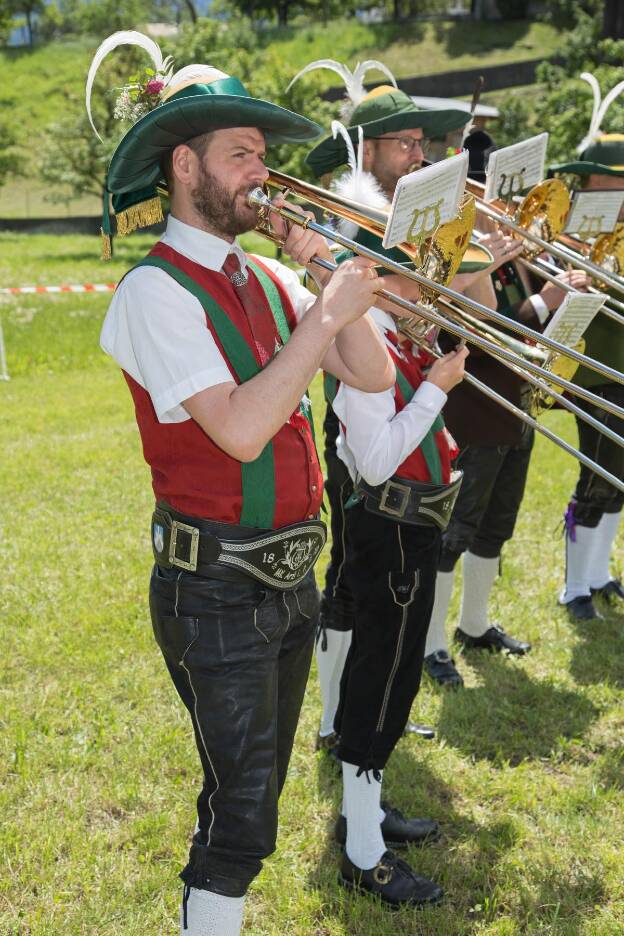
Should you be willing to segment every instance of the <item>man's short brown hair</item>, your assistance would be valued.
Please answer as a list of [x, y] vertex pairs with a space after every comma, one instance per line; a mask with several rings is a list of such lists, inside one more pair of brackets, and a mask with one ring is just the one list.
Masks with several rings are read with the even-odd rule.
[[[213, 135], [213, 130], [192, 138], [184, 143], [197, 155], [201, 162], [206, 152], [210, 141]], [[173, 158], [174, 147], [166, 152], [161, 161], [161, 167], [163, 175], [166, 181], [169, 194], [173, 193], [174, 185]]]

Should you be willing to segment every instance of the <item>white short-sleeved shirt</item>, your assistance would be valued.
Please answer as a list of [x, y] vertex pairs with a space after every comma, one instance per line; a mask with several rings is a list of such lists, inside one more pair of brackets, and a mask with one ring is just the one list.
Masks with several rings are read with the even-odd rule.
[[[100, 338], [101, 347], [141, 386], [150, 394], [158, 420], [162, 423], [181, 422], [191, 418], [181, 403], [200, 391], [232, 380], [232, 375], [206, 323], [205, 313], [199, 301], [164, 271], [154, 267], [139, 267], [128, 274], [116, 291], [104, 321]], [[235, 252], [244, 271], [247, 257], [236, 241], [232, 243], [182, 222], [170, 215], [162, 242], [207, 269], [220, 271], [229, 252]], [[278, 278], [291, 301], [296, 316], [299, 320], [316, 299], [300, 282], [297, 273], [272, 258], [261, 257], [262, 261]]]
[[[375, 486], [388, 480], [407, 457], [419, 446], [446, 402], [447, 396], [439, 387], [429, 381], [424, 381], [404, 408], [397, 414], [394, 399], [394, 387], [379, 393], [365, 392], [341, 383], [333, 403], [333, 408], [341, 423], [341, 429], [337, 444], [337, 453], [346, 466], [353, 481], [361, 477], [368, 483]], [[392, 316], [374, 307], [370, 312], [386, 341], [387, 347], [397, 350], [387, 337], [388, 332], [396, 333], [396, 324]]]

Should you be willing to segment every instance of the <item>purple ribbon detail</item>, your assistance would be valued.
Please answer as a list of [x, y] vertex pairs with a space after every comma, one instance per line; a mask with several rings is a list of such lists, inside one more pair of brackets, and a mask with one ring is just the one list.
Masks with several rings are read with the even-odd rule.
[[564, 515], [564, 525], [571, 542], [576, 542], [576, 533], [575, 510], [575, 501], [570, 501]]

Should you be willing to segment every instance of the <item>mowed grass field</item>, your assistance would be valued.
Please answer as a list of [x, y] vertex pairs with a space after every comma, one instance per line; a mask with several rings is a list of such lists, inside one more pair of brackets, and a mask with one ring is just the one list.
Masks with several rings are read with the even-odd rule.
[[[158, 936], [176, 932], [181, 885], [176, 876], [185, 862], [201, 774], [188, 719], [173, 689], [151, 633], [146, 597], [150, 563], [149, 522], [152, 500], [128, 391], [118, 370], [97, 348], [106, 295], [0, 298], [11, 381], [0, 385], [1, 518], [0, 525], [0, 623], [2, 643], [0, 693], [0, 933], [4, 936]], [[436, 741], [403, 738], [385, 771], [385, 794], [408, 814], [436, 816], [445, 834], [439, 843], [408, 853], [414, 867], [443, 883], [447, 901], [435, 910], [390, 912], [342, 890], [335, 881], [338, 853], [331, 834], [340, 799], [340, 781], [313, 748], [319, 717], [319, 693], [312, 671], [281, 809], [278, 848], [248, 896], [244, 933], [256, 936], [617, 936], [624, 931], [623, 808], [624, 614], [608, 613], [603, 621], [574, 626], [556, 605], [564, 556], [559, 520], [575, 479], [575, 462], [544, 440], [538, 439], [516, 537], [506, 550], [493, 601], [494, 618], [535, 645], [527, 659], [513, 660], [475, 654], [458, 657], [467, 687], [451, 695], [424, 684], [412, 716], [437, 727]], [[97, 239], [0, 236], [0, 285], [114, 280], [147, 249], [146, 237], [129, 238], [108, 268], [97, 264]], [[576, 434], [568, 416], [550, 413], [543, 420], [572, 440]], [[318, 422], [323, 411], [318, 379], [312, 393]], [[453, 626], [459, 606], [456, 593], [452, 608]], [[620, 566], [624, 555], [622, 539], [616, 553]]]

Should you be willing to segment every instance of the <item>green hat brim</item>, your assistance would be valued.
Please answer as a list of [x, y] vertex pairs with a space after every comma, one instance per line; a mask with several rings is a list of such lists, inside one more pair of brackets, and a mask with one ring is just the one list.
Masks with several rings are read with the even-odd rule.
[[210, 131], [238, 127], [254, 127], [263, 131], [268, 145], [283, 143], [303, 143], [316, 139], [322, 132], [321, 127], [313, 121], [273, 103], [247, 96], [228, 94], [200, 94], [173, 99], [160, 105], [142, 118], [130, 129], [120, 142], [112, 157], [108, 172], [107, 187], [113, 195], [154, 187], [162, 176], [161, 162], [166, 153], [175, 147], [195, 137]]
[[[429, 138], [443, 136], [450, 132], [462, 128], [470, 119], [470, 114], [465, 111], [457, 109], [430, 110], [413, 109], [401, 111], [361, 124], [365, 138], [379, 137], [385, 134], [407, 129], [421, 128], [424, 136]], [[318, 177], [348, 163], [348, 157], [346, 143], [341, 135], [335, 139], [330, 136], [322, 141], [307, 154], [305, 162]], [[358, 145], [358, 124], [346, 129], [355, 147]]]
[[589, 161], [577, 160], [579, 161], [555, 165], [549, 168], [548, 173], [548, 178], [552, 177], [556, 174], [570, 173], [582, 176], [586, 176], [594, 174], [624, 177], [624, 168], [619, 168]]

